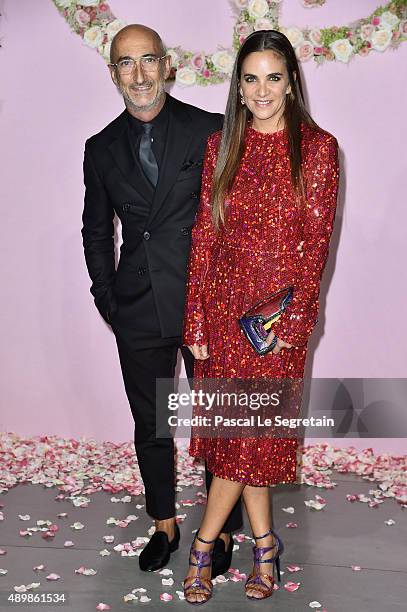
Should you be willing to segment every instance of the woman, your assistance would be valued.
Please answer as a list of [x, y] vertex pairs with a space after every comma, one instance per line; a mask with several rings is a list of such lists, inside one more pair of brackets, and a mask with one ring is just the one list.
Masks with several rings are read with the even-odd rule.
[[[335, 215], [339, 172], [337, 140], [318, 126], [306, 111], [297, 59], [289, 40], [278, 31], [257, 31], [247, 38], [237, 56], [232, 76], [223, 129], [209, 138], [205, 158], [200, 205], [193, 231], [183, 340], [195, 357], [196, 379], [236, 378], [247, 379], [302, 378], [309, 337], [317, 320], [320, 280], [325, 265]], [[240, 438], [198, 437], [193, 431], [189, 451], [192, 456], [204, 458], [213, 476], [203, 520], [191, 547], [189, 572], [184, 582], [185, 599], [191, 603], [204, 603], [212, 595], [211, 558], [213, 544], [237, 499], [242, 495], [255, 539], [253, 569], [245, 585], [246, 596], [259, 599], [269, 597], [273, 591], [274, 563], [279, 577], [279, 559], [284, 544], [273, 530], [268, 486], [296, 481], [297, 438]], [[259, 300], [288, 285], [293, 287], [292, 301], [269, 333], [267, 342], [276, 346], [262, 357], [255, 352], [239, 328], [238, 319]]]

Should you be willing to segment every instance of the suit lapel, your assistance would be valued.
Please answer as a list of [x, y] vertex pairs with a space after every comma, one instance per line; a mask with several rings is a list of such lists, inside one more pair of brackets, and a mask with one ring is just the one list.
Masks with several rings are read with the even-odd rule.
[[192, 130], [188, 120], [189, 116], [183, 108], [182, 104], [167, 94], [169, 101], [169, 108], [168, 129], [162, 162], [160, 170], [158, 183], [156, 187], [148, 221], [149, 225], [161, 207], [167, 195], [176, 181], [179, 171], [185, 158], [186, 152], [192, 136]]
[[127, 127], [127, 121], [125, 115], [123, 118], [123, 128], [118, 134], [116, 138], [112, 141], [108, 147], [113, 157], [114, 161], [127, 181], [131, 184], [144, 199], [151, 203], [154, 193], [154, 189], [145, 176], [140, 167], [133, 147]]

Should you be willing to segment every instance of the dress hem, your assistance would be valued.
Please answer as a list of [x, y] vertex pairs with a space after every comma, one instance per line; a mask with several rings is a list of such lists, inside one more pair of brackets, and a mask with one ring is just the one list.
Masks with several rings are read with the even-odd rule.
[[217, 470], [213, 468], [204, 455], [200, 454], [195, 454], [189, 450], [189, 455], [195, 458], [198, 458], [206, 461], [206, 465], [208, 470], [212, 475], [224, 480], [235, 482], [239, 482], [251, 486], [263, 487], [268, 486], [275, 486], [279, 484], [299, 484], [298, 480], [297, 469], [294, 477], [283, 480], [265, 481], [260, 482], [247, 479], [243, 479], [245, 480], [230, 477], [226, 477], [224, 474], [220, 474]]

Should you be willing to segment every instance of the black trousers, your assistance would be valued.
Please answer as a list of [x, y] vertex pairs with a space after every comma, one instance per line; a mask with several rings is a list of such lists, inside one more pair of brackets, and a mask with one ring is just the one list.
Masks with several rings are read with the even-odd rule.
[[[156, 437], [156, 378], [174, 379], [177, 360], [178, 349], [181, 349], [188, 379], [192, 381], [194, 358], [187, 347], [180, 346], [179, 342], [170, 345], [141, 349], [131, 343], [124, 333], [114, 329], [126, 393], [128, 398], [135, 424], [135, 448], [141, 474], [145, 486], [146, 512], [155, 519], [160, 520], [175, 516], [175, 469], [174, 442], [172, 437]], [[230, 532], [242, 528], [243, 524], [241, 502], [239, 498], [221, 531]], [[209, 491], [212, 475], [205, 466], [205, 478], [207, 491]], [[157, 410], [167, 410], [167, 405], [157, 408]]]

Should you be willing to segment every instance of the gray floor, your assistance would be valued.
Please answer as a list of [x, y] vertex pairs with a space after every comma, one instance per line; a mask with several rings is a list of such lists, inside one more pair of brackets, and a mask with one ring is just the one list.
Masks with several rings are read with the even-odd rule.
[[[0, 497], [4, 519], [0, 524], [0, 547], [8, 553], [0, 558], [0, 568], [7, 569], [9, 573], [0, 576], [1, 610], [71, 610], [77, 612], [94, 611], [99, 601], [108, 604], [113, 611], [125, 611], [142, 606], [154, 610], [166, 606], [174, 610], [193, 609], [175, 593], [182, 590], [181, 582], [185, 576], [189, 546], [203, 509], [202, 505], [180, 508], [178, 513], [187, 515], [181, 526], [181, 547], [172, 557], [168, 566], [173, 572], [174, 585], [163, 587], [159, 573], [144, 573], [139, 570], [137, 556], [123, 557], [112, 549], [117, 544], [134, 540], [138, 536], [146, 536], [152, 521], [135, 505], [144, 503], [144, 496], [133, 497], [131, 503], [112, 503], [110, 494], [99, 493], [92, 496], [88, 508], [77, 508], [67, 501], [54, 501], [58, 491], [37, 485], [19, 485]], [[274, 526], [286, 545], [282, 560], [283, 575], [280, 589], [274, 592], [273, 597], [263, 602], [250, 602], [244, 597], [243, 582], [229, 582], [215, 585], [213, 599], [203, 607], [208, 612], [222, 607], [222, 612], [251, 609], [291, 611], [310, 610], [309, 603], [316, 600], [326, 612], [406, 610], [407, 582], [406, 544], [407, 540], [406, 512], [394, 500], [388, 499], [376, 509], [370, 508], [364, 503], [351, 503], [346, 500], [346, 493], [367, 493], [375, 485], [355, 476], [333, 475], [333, 480], [339, 484], [334, 490], [326, 490], [304, 485], [279, 486], [272, 489]], [[65, 605], [6, 606], [5, 598], [15, 585], [27, 584], [40, 581], [41, 585], [35, 592], [54, 591], [68, 593], [69, 603]], [[54, 540], [44, 540], [38, 532], [28, 538], [19, 536], [19, 530], [35, 525], [38, 519], [48, 519], [60, 526]], [[232, 567], [247, 573], [251, 570], [251, 541], [246, 540], [234, 554]], [[148, 603], [123, 603], [123, 596], [140, 587], [147, 589]], [[303, 500], [314, 498], [318, 493], [328, 501], [325, 509], [320, 511], [309, 510]], [[130, 514], [140, 517], [125, 528], [105, 524], [109, 517], [124, 518]], [[178, 500], [195, 499], [196, 487], [185, 487], [178, 495]], [[82, 566], [98, 570], [95, 576], [76, 575], [73, 571]], [[289, 581], [302, 583], [296, 592], [288, 592], [281, 586]], [[48, 582], [45, 577], [53, 571], [61, 576], [59, 582]], [[285, 571], [288, 564], [300, 565], [304, 570], [296, 573]], [[86, 525], [82, 531], [75, 531], [69, 526], [77, 520]], [[173, 601], [163, 602], [158, 598], [164, 591], [174, 596]], [[105, 544], [103, 535], [116, 535], [114, 544]], [[63, 546], [65, 540], [75, 541], [75, 547], [66, 550]], [[287, 514], [281, 508], [294, 505], [295, 515]], [[46, 571], [36, 572], [31, 568], [43, 562]], [[298, 529], [289, 529], [284, 526], [290, 521], [298, 523]], [[113, 552], [110, 556], [101, 557], [99, 551], [105, 548]], [[29, 513], [31, 519], [25, 523], [17, 517]], [[387, 526], [384, 521], [391, 518], [396, 522], [393, 526]], [[68, 518], [57, 518], [57, 513], [68, 512]], [[351, 565], [361, 565], [362, 571], [352, 571]], [[247, 522], [243, 533], [251, 535]], [[123, 497], [123, 491], [115, 497]]]

